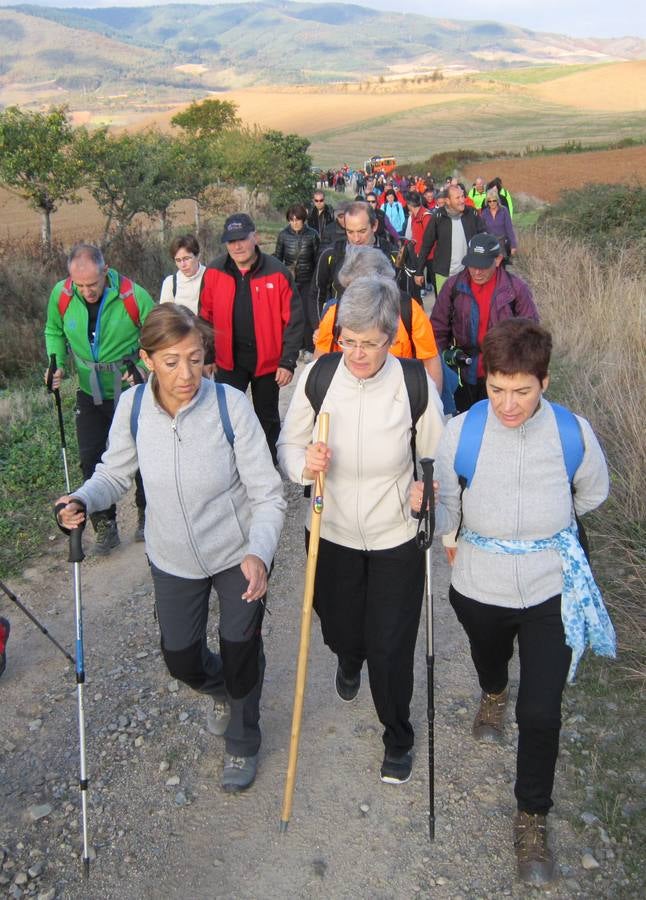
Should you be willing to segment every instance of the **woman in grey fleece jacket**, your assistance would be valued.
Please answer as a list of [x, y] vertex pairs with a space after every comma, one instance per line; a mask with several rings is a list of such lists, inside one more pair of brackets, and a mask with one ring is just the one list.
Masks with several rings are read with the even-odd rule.
[[[153, 579], [163, 655], [171, 674], [195, 689], [212, 696], [215, 704], [206, 721], [210, 731], [225, 737], [226, 753], [221, 785], [229, 793], [249, 788], [255, 777], [260, 738], [259, 705], [264, 668], [261, 628], [268, 575], [283, 523], [285, 506], [281, 480], [273, 466], [261, 426], [244, 394], [227, 386], [218, 386], [224, 393], [233, 433], [231, 444], [221, 417], [215, 384], [203, 378], [204, 342], [200, 322], [186, 307], [166, 303], [151, 312], [141, 332], [141, 355], [152, 374], [140, 397], [140, 410], [133, 412], [137, 389], [124, 392], [115, 412], [106, 452], [92, 477], [72, 495], [57, 502], [67, 504], [58, 517], [66, 528], [75, 528], [96, 509], [106, 508], [127, 492], [137, 469], [141, 471], [147, 498], [145, 538]], [[209, 598], [212, 586], [218, 591], [220, 606], [220, 654], [210, 652], [205, 641]]]
[[[555, 857], [547, 842], [546, 815], [552, 805], [552, 789], [559, 742], [561, 698], [568, 672], [582, 651], [577, 633], [572, 641], [572, 611], [579, 615], [581, 609], [570, 601], [588, 596], [570, 590], [570, 572], [591, 574], [571, 525], [574, 511], [579, 515], [600, 506], [608, 494], [608, 473], [603, 453], [587, 421], [576, 416], [584, 453], [570, 485], [554, 407], [541, 396], [547, 387], [551, 337], [543, 328], [527, 319], [509, 319], [490, 330], [482, 344], [488, 400], [481, 401], [485, 424], [473, 478], [462, 494], [455, 467], [456, 453], [468, 412], [449, 421], [437, 452], [435, 473], [439, 486], [436, 531], [445, 534], [458, 527], [462, 515], [449, 593], [450, 602], [467, 634], [482, 693], [472, 732], [477, 740], [502, 742], [505, 708], [508, 697], [508, 665], [517, 638], [520, 664], [520, 679], [516, 709], [518, 728], [517, 773], [515, 788], [518, 809], [513, 826], [519, 877], [530, 884], [547, 884], [556, 877]], [[418, 509], [422, 495], [417, 485], [413, 503]], [[476, 441], [472, 429], [467, 440]]]

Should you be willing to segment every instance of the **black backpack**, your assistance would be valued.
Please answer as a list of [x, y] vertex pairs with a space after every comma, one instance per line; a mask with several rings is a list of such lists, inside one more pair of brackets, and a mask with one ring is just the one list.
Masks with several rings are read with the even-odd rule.
[[[416, 424], [428, 405], [428, 384], [426, 371], [420, 360], [395, 357], [401, 365], [409, 400], [412, 421], [410, 441], [415, 481], [417, 479], [416, 450]], [[326, 354], [317, 359], [308, 374], [305, 386], [305, 393], [317, 417], [342, 356], [342, 352], [335, 352]]]

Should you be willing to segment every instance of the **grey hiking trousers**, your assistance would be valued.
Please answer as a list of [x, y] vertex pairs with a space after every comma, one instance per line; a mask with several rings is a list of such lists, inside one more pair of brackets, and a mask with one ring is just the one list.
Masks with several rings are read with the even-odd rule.
[[[265, 606], [260, 600], [249, 603], [240, 597], [248, 587], [239, 565], [207, 578], [186, 579], [162, 571], [151, 563], [157, 614], [161, 635], [161, 649], [170, 674], [199, 692], [227, 700], [231, 708], [231, 719], [224, 736], [226, 751], [234, 756], [251, 756], [257, 753], [261, 742], [259, 706], [265, 666], [261, 629]], [[220, 605], [220, 654], [208, 649], [206, 637], [211, 587], [217, 591]]]

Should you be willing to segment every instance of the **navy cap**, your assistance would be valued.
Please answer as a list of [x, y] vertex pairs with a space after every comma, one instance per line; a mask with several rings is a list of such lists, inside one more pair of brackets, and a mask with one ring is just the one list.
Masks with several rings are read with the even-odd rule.
[[497, 259], [503, 252], [498, 238], [493, 235], [486, 233], [480, 233], [473, 236], [468, 243], [466, 256], [462, 259], [462, 264], [467, 267], [486, 269], [492, 267]]
[[221, 238], [221, 243], [237, 240], [241, 240], [247, 238], [251, 233], [255, 232], [256, 228], [254, 223], [250, 216], [244, 213], [237, 213], [228, 217], [225, 222], [223, 232]]

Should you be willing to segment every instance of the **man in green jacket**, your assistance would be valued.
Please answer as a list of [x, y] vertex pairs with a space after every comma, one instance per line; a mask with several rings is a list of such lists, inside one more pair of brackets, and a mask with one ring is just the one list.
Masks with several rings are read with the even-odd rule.
[[[76, 426], [81, 468], [85, 479], [90, 478], [105, 449], [115, 407], [122, 389], [128, 386], [124, 381], [133, 380], [128, 374], [128, 366], [139, 362], [139, 332], [146, 317], [154, 305], [152, 298], [144, 289], [106, 265], [100, 249], [90, 244], [77, 244], [68, 257], [68, 278], [55, 284], [49, 299], [45, 332], [47, 356], [55, 356], [55, 368], [52, 384], [53, 389], [58, 388], [64, 375], [64, 365], [68, 352], [73, 357], [79, 379], [79, 387], [76, 397]], [[94, 513], [90, 517], [96, 533], [95, 551], [104, 556], [120, 543], [116, 520], [116, 506]], [[138, 510], [138, 525], [135, 538], [142, 541], [145, 521], [145, 498], [140, 477], [136, 476], [136, 502]]]

